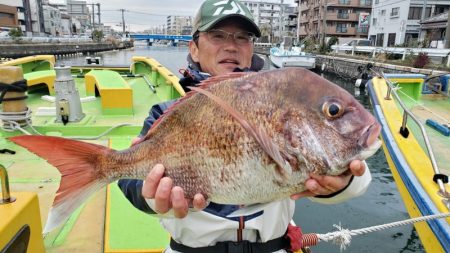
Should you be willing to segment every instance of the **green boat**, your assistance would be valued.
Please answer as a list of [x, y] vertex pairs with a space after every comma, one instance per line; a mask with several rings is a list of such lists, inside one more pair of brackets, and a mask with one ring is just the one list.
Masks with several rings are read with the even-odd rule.
[[55, 58], [49, 54], [18, 59], [0, 65], [0, 95], [0, 126], [0, 174], [2, 189], [0, 209], [0, 252], [27, 252], [31, 253], [50, 252], [161, 252], [169, 243], [169, 234], [160, 227], [158, 219], [145, 214], [134, 208], [123, 195], [115, 182], [98, 192], [73, 214], [66, 223], [48, 234], [42, 236], [42, 224], [46, 223], [47, 215], [60, 182], [60, 175], [57, 169], [35, 155], [9, 141], [8, 137], [26, 134], [38, 134], [74, 138], [108, 146], [115, 149], [125, 149], [129, 147], [132, 139], [137, 136], [151, 105], [183, 96], [184, 92], [178, 82], [179, 78], [155, 60], [147, 57], [133, 57], [129, 67], [111, 67], [96, 65], [90, 65], [77, 67], [55, 66]]

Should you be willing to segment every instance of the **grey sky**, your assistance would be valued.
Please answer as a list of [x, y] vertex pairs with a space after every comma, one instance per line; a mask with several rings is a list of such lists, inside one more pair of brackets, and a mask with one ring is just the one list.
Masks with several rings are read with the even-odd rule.
[[[106, 25], [110, 25], [116, 30], [122, 30], [121, 23], [122, 21], [120, 9], [125, 9], [125, 23], [129, 25], [132, 31], [138, 31], [157, 26], [162, 26], [166, 21], [166, 16], [171, 15], [194, 16], [197, 10], [203, 1], [204, 0], [90, 0], [88, 2], [90, 8], [90, 3], [101, 3], [101, 21]], [[284, 0], [284, 2], [292, 5], [294, 4], [294, 0]], [[270, 0], [278, 2], [281, 0]], [[97, 12], [97, 7], [95, 9]]]

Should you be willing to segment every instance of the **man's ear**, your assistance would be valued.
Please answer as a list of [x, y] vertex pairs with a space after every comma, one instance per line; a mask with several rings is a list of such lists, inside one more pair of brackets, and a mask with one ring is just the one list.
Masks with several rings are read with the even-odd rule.
[[189, 49], [191, 56], [193, 60], [193, 61], [198, 63], [199, 61], [199, 57], [198, 52], [199, 50], [197, 44], [192, 40], [190, 41], [189, 42]]

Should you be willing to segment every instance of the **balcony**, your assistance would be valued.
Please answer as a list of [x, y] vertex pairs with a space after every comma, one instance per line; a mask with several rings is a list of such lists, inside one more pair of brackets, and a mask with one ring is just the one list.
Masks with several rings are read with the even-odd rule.
[[327, 26], [327, 27], [326, 31], [327, 35], [348, 36], [354, 36], [358, 33], [355, 32], [357, 32], [355, 27], [338, 28], [337, 26]]
[[23, 12], [18, 12], [17, 15], [17, 19], [20, 20], [25, 20], [25, 16]]
[[327, 20], [333, 21], [336, 20], [336, 21], [338, 20], [353, 21], [357, 22], [358, 20], [358, 14], [356, 13], [339, 13], [335, 12], [333, 13], [327, 13]]
[[366, 8], [371, 9], [372, 7], [372, 1], [370, 0], [329, 0], [328, 2], [328, 6], [347, 7], [353, 7]]
[[358, 34], [367, 35], [369, 30], [369, 27], [359, 27], [357, 30], [357, 32]]

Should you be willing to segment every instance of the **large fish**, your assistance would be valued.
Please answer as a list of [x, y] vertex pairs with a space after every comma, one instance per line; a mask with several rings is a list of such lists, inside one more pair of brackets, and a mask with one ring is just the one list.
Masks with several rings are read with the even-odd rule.
[[364, 160], [373, 154], [381, 146], [378, 137], [381, 128], [373, 116], [346, 91], [310, 71], [300, 68], [286, 68], [260, 73], [235, 73], [225, 76], [211, 78], [172, 106], [152, 127], [142, 142], [123, 151], [115, 151], [103, 146], [61, 138], [40, 136], [20, 136], [9, 139], [44, 158], [61, 172], [62, 179], [44, 231], [51, 230], [69, 216], [71, 212], [97, 190], [120, 178], [144, 178], [155, 164], [162, 163], [166, 168], [165, 173], [177, 185], [183, 188], [187, 197], [192, 199], [196, 193], [202, 193], [208, 201], [225, 204], [249, 205], [277, 200], [305, 190], [304, 183], [309, 177], [310, 173], [332, 175], [338, 175], [347, 170], [351, 160]]

